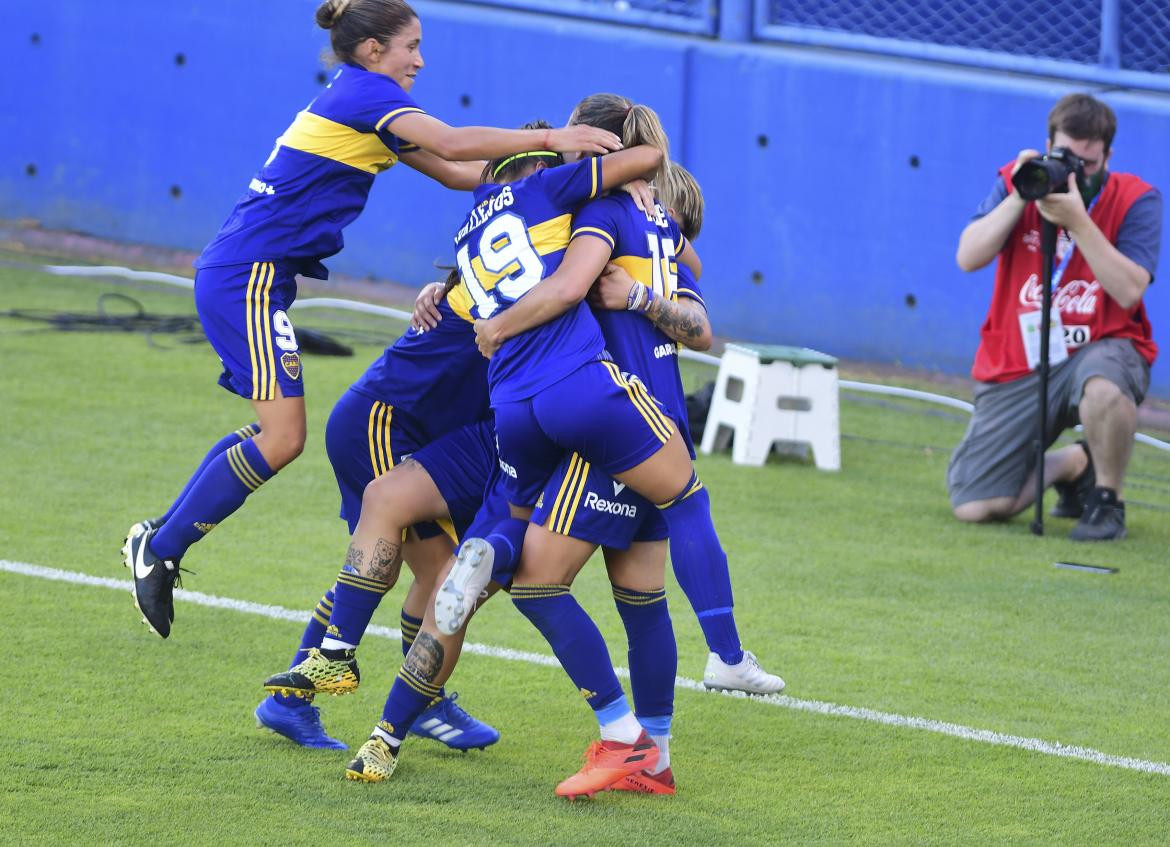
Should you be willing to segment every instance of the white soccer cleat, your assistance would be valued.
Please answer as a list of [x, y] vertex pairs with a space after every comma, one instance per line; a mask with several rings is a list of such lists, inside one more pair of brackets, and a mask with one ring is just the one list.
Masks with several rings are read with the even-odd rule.
[[494, 564], [494, 550], [488, 542], [480, 538], [469, 538], [461, 544], [451, 571], [437, 593], [434, 609], [437, 629], [447, 635], [453, 635], [461, 629], [490, 581]]
[[785, 683], [781, 677], [765, 672], [752, 652], [745, 650], [743, 658], [740, 663], [733, 665], [725, 664], [716, 653], [710, 653], [702, 682], [707, 689], [726, 691], [738, 691], [750, 694], [776, 694], [784, 691]]

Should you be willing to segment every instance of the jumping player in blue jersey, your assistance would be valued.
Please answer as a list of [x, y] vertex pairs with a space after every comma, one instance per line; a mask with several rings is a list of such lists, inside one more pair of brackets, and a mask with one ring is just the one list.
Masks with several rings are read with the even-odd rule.
[[224, 366], [219, 382], [226, 389], [250, 400], [259, 420], [228, 435], [213, 446], [169, 510], [159, 518], [136, 522], [125, 539], [124, 561], [134, 574], [134, 599], [150, 631], [167, 638], [173, 621], [173, 590], [185, 551], [240, 507], [247, 496], [300, 454], [305, 442], [304, 378], [299, 346], [287, 312], [296, 295], [296, 274], [325, 279], [328, 273], [321, 261], [342, 249], [342, 231], [363, 209], [375, 176], [400, 160], [452, 188], [470, 189], [476, 183], [482, 159], [537, 150], [604, 152], [621, 147], [615, 135], [591, 128], [520, 130], [449, 126], [424, 112], [408, 94], [422, 65], [420, 22], [410, 6], [400, 0], [326, 0], [317, 11], [317, 23], [330, 31], [333, 51], [342, 64], [327, 88], [294, 119], [217, 234], [196, 261], [195, 302], [205, 333]]

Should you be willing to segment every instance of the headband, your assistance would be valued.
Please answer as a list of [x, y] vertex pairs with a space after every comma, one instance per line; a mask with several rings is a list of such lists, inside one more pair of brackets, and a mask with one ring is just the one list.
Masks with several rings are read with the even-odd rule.
[[493, 170], [492, 175], [493, 180], [497, 176], [501, 170], [509, 164], [519, 159], [529, 157], [558, 157], [562, 154], [550, 151], [533, 151], [515, 154], [505, 159]]

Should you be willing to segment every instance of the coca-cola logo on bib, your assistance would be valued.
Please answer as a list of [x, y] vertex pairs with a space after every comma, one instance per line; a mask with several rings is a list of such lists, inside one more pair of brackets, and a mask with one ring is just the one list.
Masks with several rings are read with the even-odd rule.
[[[1053, 305], [1057, 312], [1086, 316], [1094, 314], [1097, 308], [1100, 285], [1098, 281], [1072, 280], [1063, 284], [1054, 294]], [[1042, 304], [1043, 291], [1038, 274], [1032, 273], [1020, 289], [1019, 302], [1024, 307], [1039, 309]]]

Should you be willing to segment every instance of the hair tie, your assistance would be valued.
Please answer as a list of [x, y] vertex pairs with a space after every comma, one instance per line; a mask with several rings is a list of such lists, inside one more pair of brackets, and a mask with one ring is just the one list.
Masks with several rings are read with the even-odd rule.
[[509, 164], [517, 160], [528, 157], [559, 157], [561, 154], [551, 151], [532, 151], [515, 154], [503, 160], [492, 172], [493, 179], [497, 176], [501, 170]]

